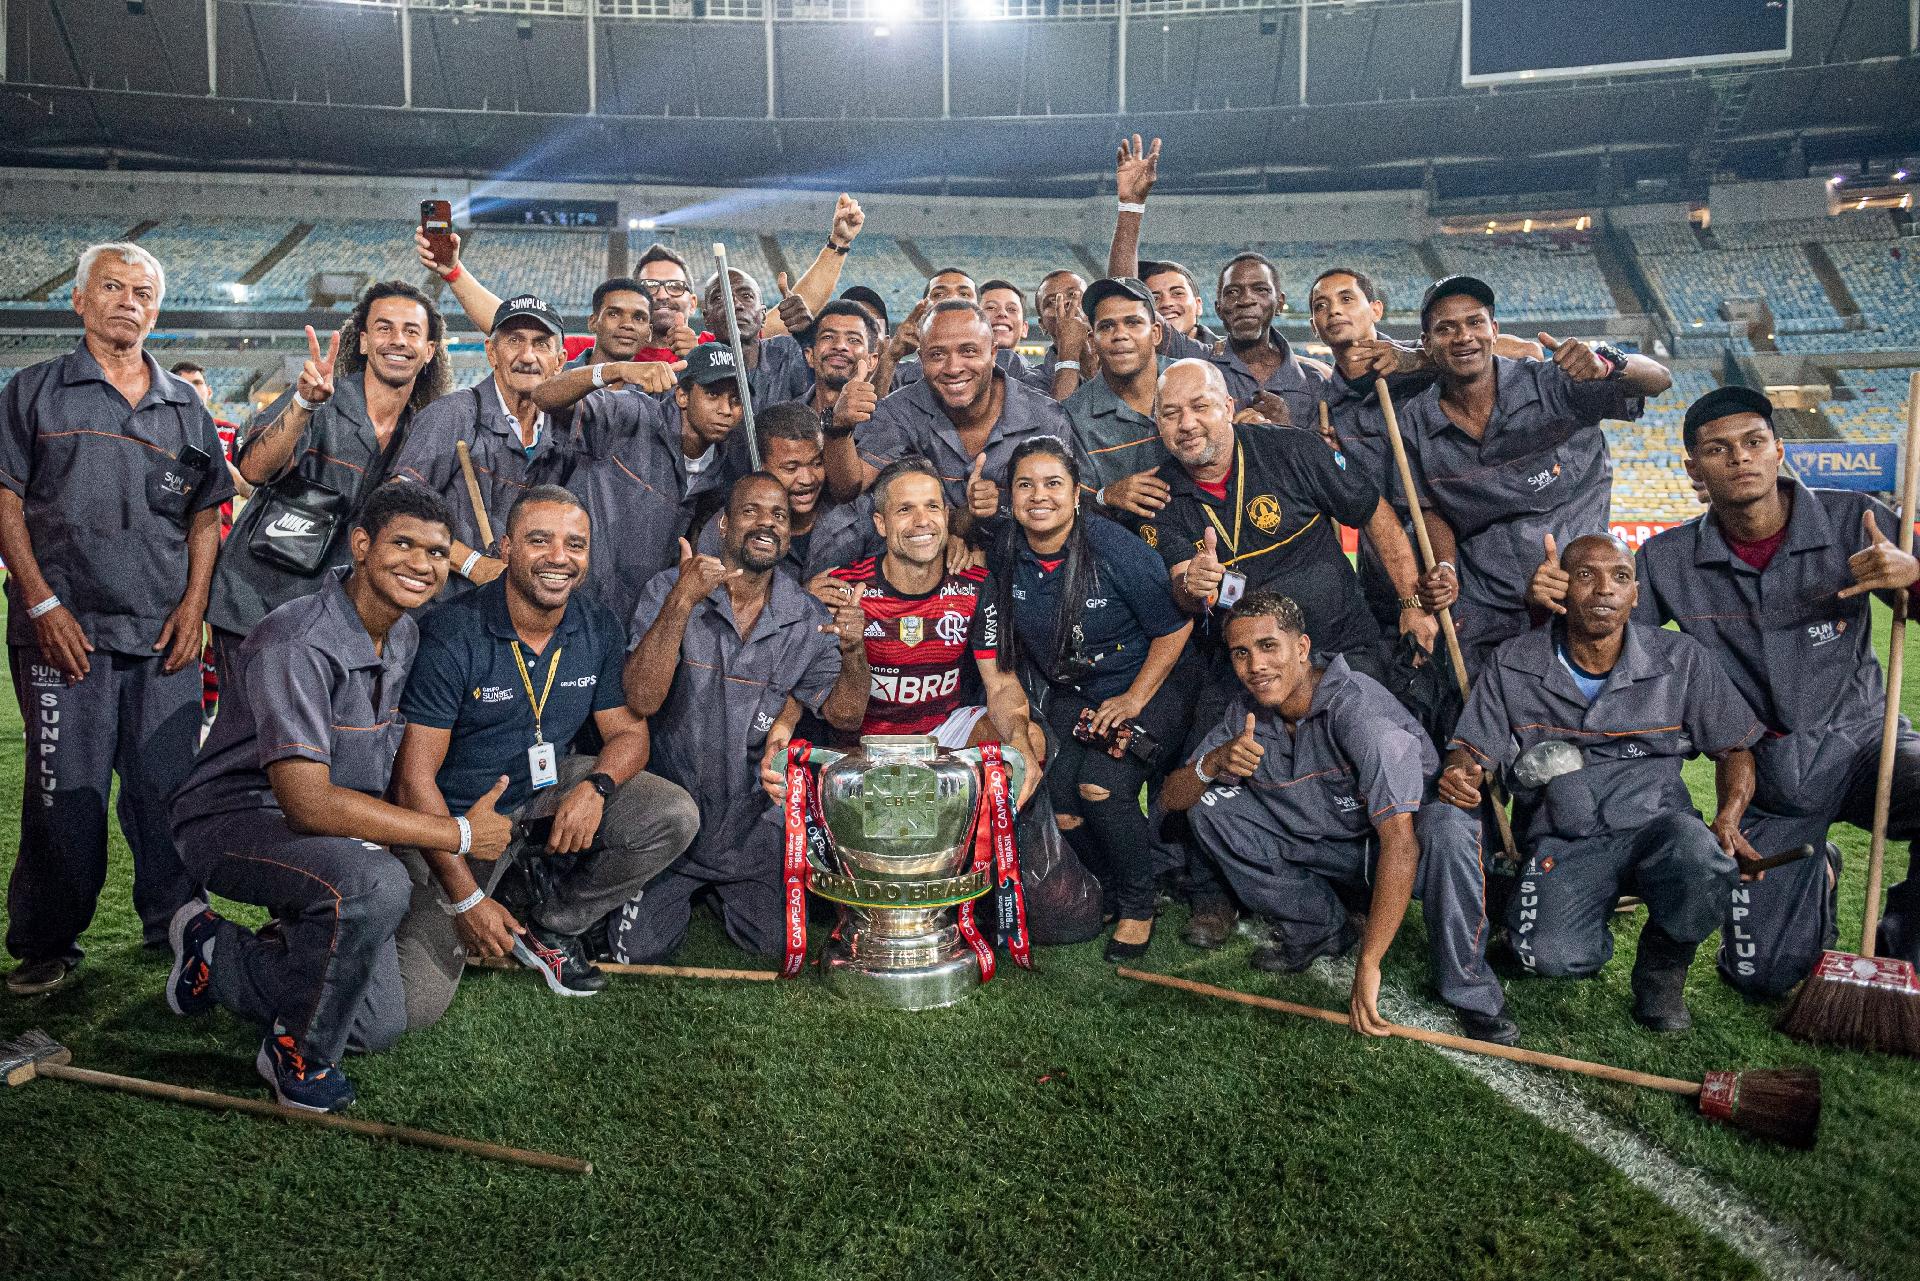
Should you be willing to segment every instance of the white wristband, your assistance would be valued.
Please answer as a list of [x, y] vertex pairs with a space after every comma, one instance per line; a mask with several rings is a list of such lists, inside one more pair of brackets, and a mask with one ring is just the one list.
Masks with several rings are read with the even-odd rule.
[[1445, 560], [1438, 560], [1433, 567], [1436, 570], [1444, 568], [1458, 577], [1458, 573], [1457, 569], [1452, 562]]
[[472, 830], [470, 820], [464, 816], [455, 816], [455, 820], [459, 833], [459, 840], [456, 854], [465, 855], [471, 851], [472, 843]]
[[602, 364], [595, 364], [591, 367], [592, 373], [592, 380], [593, 386], [597, 389], [603, 389], [606, 385], [604, 377], [603, 368]]
[[1191, 767], [1197, 778], [1204, 784], [1210, 784], [1214, 782], [1217, 776], [1208, 774], [1204, 768], [1204, 755], [1192, 762]]
[[311, 402], [303, 397], [296, 388], [292, 394], [293, 403], [308, 413], [314, 412], [318, 407], [319, 402]]
[[58, 595], [51, 595], [40, 603], [31, 607], [27, 612], [29, 619], [37, 619], [60, 607], [62, 603]]
[[484, 554], [478, 550], [472, 550], [462, 565], [459, 572], [462, 577], [470, 578], [472, 570]]
[[1119, 201], [1116, 206], [1119, 212], [1143, 215], [1147, 206], [1142, 202], [1133, 202]]
[[1077, 360], [1056, 360], [1054, 367], [1056, 372], [1060, 370], [1072, 370], [1077, 372], [1082, 370], [1081, 362]]
[[470, 894], [457, 903], [442, 901], [441, 906], [443, 911], [450, 916], [462, 915], [471, 910], [486, 898], [485, 891], [477, 886]]

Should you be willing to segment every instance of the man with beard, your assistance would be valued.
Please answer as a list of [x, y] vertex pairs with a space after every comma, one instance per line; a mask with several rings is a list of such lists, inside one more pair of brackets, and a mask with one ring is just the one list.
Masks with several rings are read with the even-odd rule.
[[1422, 302], [1423, 345], [1440, 376], [1428, 390], [1397, 407], [1422, 494], [1446, 526], [1458, 539], [1457, 549], [1437, 541], [1436, 556], [1458, 566], [1460, 602], [1454, 615], [1470, 672], [1497, 644], [1530, 628], [1525, 590], [1547, 534], [1563, 546], [1579, 535], [1607, 528], [1613, 471], [1600, 421], [1638, 419], [1647, 397], [1661, 394], [1672, 382], [1667, 370], [1647, 357], [1540, 334], [1541, 343], [1553, 353], [1550, 361], [1510, 360], [1498, 354], [1493, 290], [1479, 279], [1457, 275], [1431, 285]]
[[[1611, 957], [1613, 907], [1621, 893], [1637, 894], [1649, 908], [1632, 972], [1633, 1018], [1654, 1031], [1683, 1031], [1692, 1025], [1683, 995], [1687, 972], [1699, 943], [1721, 926], [1742, 865], [1759, 860], [1740, 827], [1756, 783], [1752, 748], [1764, 729], [1714, 658], [1692, 637], [1629, 619], [1639, 597], [1633, 553], [1609, 534], [1573, 538], [1560, 562], [1568, 581], [1562, 618], [1504, 643], [1490, 656], [1454, 732], [1440, 788], [1442, 799], [1477, 812], [1486, 775], [1501, 775], [1516, 795], [1516, 822], [1527, 859], [1508, 910], [1508, 931], [1515, 953], [1530, 974], [1581, 978], [1596, 974]], [[1680, 769], [1684, 760], [1704, 753], [1716, 761], [1717, 813], [1709, 826], [1696, 813]]]
[[1156, 354], [1164, 331], [1143, 281], [1127, 278], [1110, 278], [1094, 282], [1083, 296], [1082, 307], [1092, 329], [1091, 343], [1098, 355], [1098, 373], [1062, 404], [1092, 470], [1082, 480], [1096, 490], [1095, 499], [1110, 510], [1150, 521], [1171, 495], [1155, 471], [1168, 459], [1154, 415], [1160, 364]]
[[1433, 984], [1473, 1038], [1512, 1045], [1518, 1036], [1485, 956], [1486, 910], [1477, 819], [1434, 798], [1428, 783], [1439, 762], [1430, 737], [1383, 687], [1336, 657], [1317, 661], [1298, 604], [1276, 593], [1254, 593], [1228, 615], [1225, 638], [1241, 691], [1163, 788], [1166, 809], [1187, 812], [1198, 840], [1223, 870], [1239, 898], [1270, 924], [1271, 940], [1252, 954], [1255, 969], [1295, 973], [1322, 955], [1343, 955], [1358, 935], [1339, 891], [1372, 891], [1350, 995], [1350, 1027], [1365, 1035], [1389, 1034], [1377, 1007], [1381, 963], [1415, 895], [1423, 902]]
[[[1156, 180], [1161, 141], [1156, 137], [1148, 147], [1137, 134], [1120, 142], [1116, 160], [1117, 217], [1107, 266], [1110, 276], [1140, 278], [1153, 296], [1155, 309], [1163, 323], [1162, 354], [1181, 356], [1202, 354], [1183, 340], [1205, 349], [1217, 343], [1218, 337], [1199, 322], [1202, 311], [1197, 279], [1191, 269], [1176, 261], [1139, 258], [1140, 233], [1147, 198]], [[1170, 350], [1177, 344], [1182, 349], [1176, 353]]]
[[465, 441], [491, 529], [500, 530], [514, 501], [532, 485], [544, 482], [566, 465], [566, 447], [533, 394], [557, 372], [563, 359], [563, 326], [557, 311], [535, 295], [521, 295], [502, 303], [485, 347], [492, 374], [476, 385], [442, 397], [420, 413], [391, 465], [393, 475], [423, 485], [441, 497], [453, 515], [455, 577], [448, 579], [452, 595], [493, 580], [505, 567], [481, 537], [455, 444]]
[[[824, 440], [818, 420], [806, 406], [790, 402], [770, 407], [756, 417], [755, 432], [762, 464], [761, 470], [775, 478], [786, 493], [790, 512], [789, 548], [778, 567], [806, 582], [810, 566], [842, 564], [856, 556], [873, 535], [849, 529], [843, 520], [830, 520], [839, 509], [825, 498]], [[718, 558], [725, 551], [718, 512], [702, 528], [695, 544], [700, 553]], [[814, 543], [827, 534], [829, 522], [843, 531], [834, 540], [847, 555], [824, 561]]]
[[[602, 605], [579, 592], [592, 551], [587, 513], [567, 489], [543, 484], [516, 500], [500, 545], [507, 568], [500, 578], [427, 615], [400, 709], [407, 726], [394, 767], [395, 800], [423, 814], [462, 813], [505, 772], [509, 783], [495, 805], [521, 823], [520, 834], [496, 862], [477, 862], [449, 847], [425, 847], [404, 855], [414, 888], [413, 905], [396, 938], [410, 1028], [429, 1026], [451, 1005], [468, 954], [491, 958], [514, 955], [517, 942], [537, 959], [541, 976], [556, 995], [591, 995], [606, 983], [591, 956], [623, 953], [621, 907], [686, 848], [700, 819], [690, 797], [672, 782], [644, 771], [649, 751], [647, 725], [625, 707], [621, 676], [626, 650], [624, 626]], [[517, 857], [534, 892], [519, 919], [492, 894]], [[594, 757], [570, 748], [589, 722], [601, 747]]]
[[356, 1097], [338, 1062], [349, 1048], [369, 1052], [391, 1046], [408, 1026], [394, 934], [408, 908], [411, 886], [393, 847], [421, 844], [495, 858], [506, 848], [513, 824], [493, 808], [506, 780], [498, 777], [462, 816], [425, 815], [384, 800], [402, 730], [398, 704], [419, 637], [411, 613], [431, 601], [448, 573], [448, 515], [440, 499], [413, 486], [388, 485], [371, 495], [351, 536], [351, 571], [328, 571], [318, 589], [271, 612], [239, 647], [224, 690], [225, 705], [171, 810], [182, 856], [214, 893], [274, 912], [274, 927], [257, 933], [213, 913], [203, 899], [189, 902], [174, 915], [169, 932], [174, 958], [166, 999], [176, 1015], [199, 1015], [219, 1004], [266, 1032], [254, 1063], [281, 1105], [307, 1111], [340, 1111]]
[[73, 302], [85, 332], [73, 351], [21, 370], [0, 394], [0, 559], [5, 563], [10, 670], [26, 731], [26, 772], [18, 850], [9, 887], [7, 949], [23, 962], [6, 980], [18, 996], [50, 991], [66, 983], [82, 957], [77, 941], [93, 917], [108, 868], [108, 799], [118, 774], [118, 815], [134, 861], [133, 899], [147, 945], [159, 946], [169, 917], [196, 892], [166, 826], [166, 802], [190, 764], [200, 728], [202, 624], [219, 542], [219, 508], [233, 493], [210, 415], [190, 387], [163, 371], [145, 347], [166, 292], [164, 270], [146, 249], [124, 242], [91, 246], [78, 259]]
[[782, 815], [764, 788], [763, 775], [790, 740], [804, 708], [847, 733], [859, 727], [870, 683], [861, 633], [864, 617], [856, 607], [832, 615], [777, 565], [788, 551], [790, 514], [784, 489], [770, 476], [754, 472], [734, 484], [721, 525], [722, 556], [699, 556], [682, 540], [680, 565], [648, 580], [629, 631], [638, 640], [623, 671], [628, 708], [650, 722], [654, 770], [685, 789], [700, 807], [700, 830], [685, 854], [647, 885], [621, 927], [630, 961], [651, 961], [671, 954], [685, 935], [693, 896], [710, 886], [718, 896], [725, 929], [737, 945], [750, 952], [772, 956], [782, 949]]
[[877, 400], [871, 379], [876, 363], [875, 351], [879, 343], [879, 326], [863, 305], [843, 299], [827, 304], [804, 335], [805, 359], [814, 379], [812, 389], [804, 403], [816, 414], [818, 423], [826, 430], [850, 429], [869, 418]]
[[[1708, 494], [1708, 514], [1651, 539], [1640, 549], [1638, 623], [1673, 623], [1706, 646], [1767, 728], [1755, 749], [1757, 790], [1741, 821], [1743, 837], [1764, 857], [1806, 844], [1825, 845], [1825, 857], [1802, 860], [1732, 887], [1717, 966], [1724, 981], [1753, 998], [1778, 998], [1806, 977], [1835, 938], [1839, 850], [1826, 839], [1835, 821], [1866, 829], [1872, 820], [1885, 690], [1873, 643], [1871, 593], [1888, 602], [1920, 580], [1920, 565], [1892, 541], [1900, 516], [1870, 495], [1812, 488], [1781, 474], [1783, 451], [1765, 394], [1732, 386], [1709, 391], [1688, 408], [1683, 427], [1687, 472]], [[1903, 721], [1895, 743], [1888, 834], [1895, 841], [1920, 836], [1920, 737]], [[1877, 943], [1878, 954], [1920, 963], [1919, 884], [1911, 876], [1889, 893]], [[1568, 574], [1543, 562], [1529, 598], [1555, 614], [1564, 609]]]
[[656, 243], [643, 252], [635, 267], [636, 279], [649, 300], [651, 336], [634, 356], [639, 361], [669, 363], [682, 359], [695, 345], [715, 341], [712, 333], [695, 331], [690, 324], [695, 305], [695, 295], [685, 259], [669, 247]]
[[634, 388], [597, 390], [580, 403], [574, 415], [569, 486], [589, 511], [597, 551], [588, 564], [588, 592], [625, 623], [649, 578], [675, 564], [676, 540], [690, 533], [702, 498], [723, 492], [746, 458], [740, 449], [737, 463], [727, 455], [743, 415], [731, 349], [711, 342], [689, 350], [672, 397], [658, 399]]
[[[833, 570], [818, 595], [834, 611], [852, 605], [862, 611], [865, 658], [873, 680], [858, 734], [926, 734], [952, 750], [980, 741], [997, 741], [1035, 761], [1045, 761], [1044, 739], [1031, 721], [1028, 700], [1019, 680], [997, 662], [1001, 624], [997, 612], [997, 592], [986, 568], [970, 566], [950, 571], [945, 562], [949, 522], [940, 479], [925, 458], [907, 457], [885, 468], [872, 489], [873, 526], [885, 546], [883, 555], [866, 557]], [[1038, 780], [1038, 769], [1029, 769], [1024, 777], [1028, 790]], [[963, 680], [969, 654], [977, 681]]]
[[[373, 284], [362, 294], [350, 319], [324, 351], [309, 327], [309, 356], [295, 385], [260, 413], [239, 449], [238, 466], [242, 477], [261, 491], [244, 509], [216, 565], [206, 617], [214, 636], [216, 667], [269, 611], [322, 585], [322, 571], [346, 567], [351, 519], [375, 488], [388, 479], [390, 465], [408, 436], [415, 415], [446, 390], [449, 378], [442, 317], [427, 296], [402, 281]], [[346, 508], [335, 522], [316, 521], [310, 505], [316, 485], [345, 500]]]
[[949, 505], [967, 513], [955, 532], [965, 536], [976, 523], [1004, 514], [1006, 470], [1013, 448], [1032, 434], [1052, 434], [1072, 443], [1072, 423], [1056, 403], [995, 368], [991, 327], [977, 304], [953, 300], [934, 307], [921, 348], [926, 378], [887, 397], [851, 436], [830, 438], [827, 445], [828, 485], [835, 496], [846, 502], [870, 487], [882, 467], [911, 453], [929, 459], [941, 475]]
[[[734, 311], [740, 326], [740, 347], [746, 363], [748, 383], [755, 405], [766, 405], [802, 399], [806, 394], [810, 376], [804, 351], [798, 341], [785, 332], [765, 337], [761, 332], [767, 316], [759, 285], [750, 275], [737, 269], [729, 269]], [[731, 347], [722, 287], [718, 274], [709, 280], [702, 295], [702, 315], [718, 343]], [[805, 300], [798, 293], [790, 293], [779, 302], [786, 329], [796, 332], [805, 330], [813, 318]]]

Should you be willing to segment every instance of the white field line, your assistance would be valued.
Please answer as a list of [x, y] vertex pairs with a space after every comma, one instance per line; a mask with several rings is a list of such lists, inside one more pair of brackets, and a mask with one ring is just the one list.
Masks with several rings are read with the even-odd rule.
[[[1550, 1073], [1498, 1059], [1435, 1047], [1435, 1051], [1491, 1088], [1509, 1105], [1573, 1139], [1673, 1210], [1751, 1261], [1773, 1281], [1857, 1281], [1856, 1273], [1804, 1246], [1793, 1233], [1768, 1219], [1754, 1206], [1701, 1171], [1685, 1165], [1632, 1130], [1599, 1113]], [[1459, 1035], [1459, 1026], [1450, 1014], [1393, 984], [1382, 982], [1381, 1011], [1397, 1023]], [[1343, 995], [1351, 988], [1353, 964], [1350, 958], [1317, 960], [1310, 971]]]

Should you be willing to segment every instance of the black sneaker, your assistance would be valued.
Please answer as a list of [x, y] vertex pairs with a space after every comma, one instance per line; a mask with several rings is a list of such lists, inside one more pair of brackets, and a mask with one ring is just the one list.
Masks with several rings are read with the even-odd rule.
[[1634, 998], [1632, 1014], [1635, 1021], [1652, 1030], [1665, 1033], [1685, 1032], [1692, 1027], [1692, 1019], [1685, 1003], [1684, 992], [1688, 971], [1699, 943], [1679, 943], [1650, 922], [1640, 933], [1637, 953], [1631, 976], [1631, 986]]
[[1251, 967], [1266, 973], [1285, 974], [1298, 973], [1308, 968], [1313, 961], [1323, 956], [1338, 957], [1349, 951], [1358, 940], [1358, 935], [1350, 923], [1345, 923], [1339, 931], [1320, 947], [1309, 950], [1297, 950], [1284, 944], [1276, 933], [1269, 931], [1268, 940], [1253, 951], [1250, 958]]
[[204, 1013], [216, 1003], [211, 988], [211, 963], [219, 918], [203, 900], [192, 900], [179, 909], [170, 922], [169, 937], [174, 959], [168, 982], [166, 998], [169, 1008], [178, 1015], [189, 1016]]
[[1518, 1040], [1518, 1025], [1509, 1017], [1505, 1009], [1493, 1014], [1456, 1008], [1454, 1012], [1462, 1027], [1463, 1033], [1469, 1039], [1488, 1042], [1504, 1046], [1514, 1046]]
[[276, 1022], [256, 1055], [256, 1070], [271, 1087], [276, 1101], [281, 1106], [309, 1112], [340, 1112], [355, 1102], [356, 1092], [337, 1064], [312, 1058], [301, 1052], [292, 1036]]
[[24, 961], [6, 976], [5, 985], [9, 993], [15, 996], [32, 996], [50, 993], [67, 984], [74, 974], [78, 964], [77, 957], [65, 956]]
[[578, 936], [564, 935], [529, 926], [526, 934], [515, 941], [514, 954], [522, 963], [540, 975], [552, 993], [561, 996], [591, 996], [605, 987], [607, 981], [603, 972], [586, 960], [584, 949]]

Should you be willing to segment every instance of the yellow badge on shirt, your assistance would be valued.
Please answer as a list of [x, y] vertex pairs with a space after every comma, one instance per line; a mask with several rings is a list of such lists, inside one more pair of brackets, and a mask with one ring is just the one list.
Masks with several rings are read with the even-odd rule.
[[1156, 526], [1149, 524], [1140, 526], [1139, 535], [1150, 548], [1157, 548], [1158, 542], [1158, 532]]
[[1279, 526], [1282, 519], [1282, 510], [1276, 498], [1269, 494], [1261, 494], [1248, 501], [1246, 511], [1248, 517], [1261, 532], [1271, 535]]
[[918, 615], [907, 615], [899, 619], [899, 639], [902, 644], [909, 647], [917, 646], [924, 638], [924, 619]]

